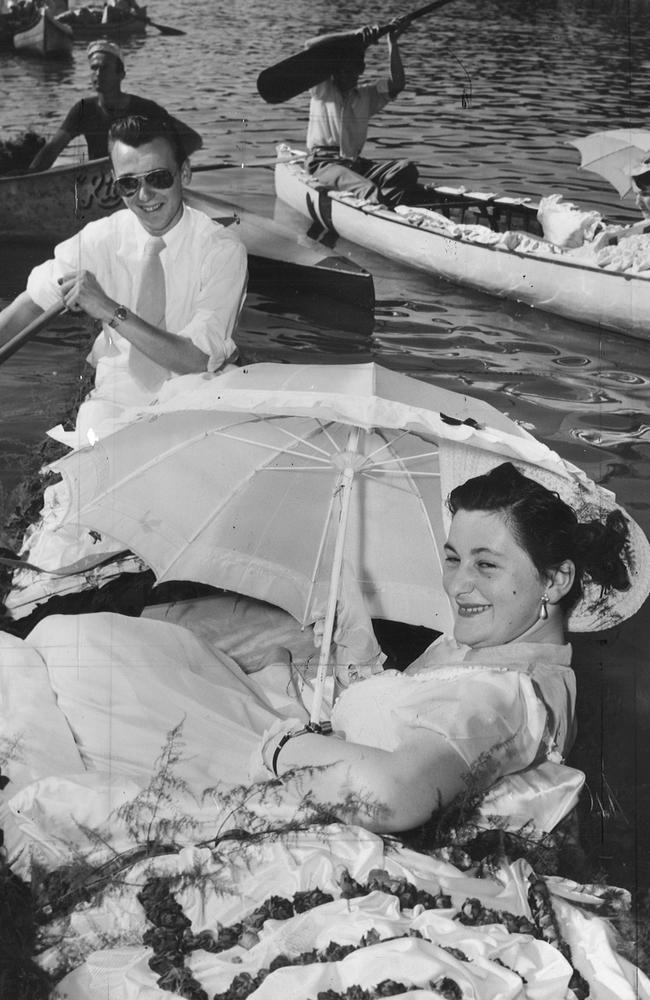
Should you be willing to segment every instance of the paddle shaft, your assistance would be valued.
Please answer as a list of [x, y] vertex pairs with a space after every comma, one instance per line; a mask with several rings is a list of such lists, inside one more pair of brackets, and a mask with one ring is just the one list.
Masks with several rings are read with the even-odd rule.
[[50, 321], [63, 312], [66, 308], [63, 301], [49, 308], [3, 345], [0, 348], [0, 365], [9, 358], [27, 342], [32, 339], [48, 325]]
[[247, 163], [227, 162], [222, 161], [215, 163], [200, 164], [196, 165], [192, 164], [192, 173], [203, 172], [224, 169], [263, 168], [274, 166], [278, 163], [277, 155], [273, 157], [261, 158]]
[[[452, 2], [452, 0], [433, 0], [433, 1], [398, 19], [398, 25], [405, 27], [410, 25], [413, 21], [430, 13]], [[393, 23], [387, 23], [379, 28], [373, 37], [379, 38], [389, 34], [394, 27]]]
[[179, 29], [157, 23], [147, 16], [145, 19], [145, 23], [158, 30], [162, 34], [170, 36], [179, 36], [187, 34], [184, 30]]
[[[259, 74], [257, 82], [258, 92], [267, 103], [281, 103], [307, 90], [328, 78], [340, 63], [342, 50], [346, 45], [349, 51], [355, 32], [345, 36], [332, 38], [322, 43], [316, 43], [303, 51], [280, 62], [264, 70]], [[402, 29], [413, 21], [453, 1], [451, 0], [432, 0], [434, 1], [421, 7], [399, 19], [397, 23]], [[394, 30], [396, 26], [393, 21], [380, 26], [371, 37], [376, 40]], [[358, 34], [359, 53], [363, 52], [364, 44]]]
[[247, 162], [220, 161], [215, 163], [200, 164], [196, 165], [192, 164], [192, 173], [203, 172], [224, 169], [243, 169], [275, 167], [278, 162], [288, 163], [302, 161], [306, 155], [305, 151], [294, 150], [290, 156], [283, 154], [279, 154], [272, 157], [260, 157]]

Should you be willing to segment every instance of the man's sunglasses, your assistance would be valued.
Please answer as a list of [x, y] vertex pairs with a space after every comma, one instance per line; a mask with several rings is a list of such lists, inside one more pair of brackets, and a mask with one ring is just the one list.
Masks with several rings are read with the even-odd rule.
[[120, 196], [125, 197], [131, 197], [137, 193], [143, 181], [147, 186], [156, 190], [164, 190], [169, 189], [173, 185], [176, 174], [167, 169], [158, 169], [145, 174], [133, 175], [124, 175], [115, 178], [115, 186]]

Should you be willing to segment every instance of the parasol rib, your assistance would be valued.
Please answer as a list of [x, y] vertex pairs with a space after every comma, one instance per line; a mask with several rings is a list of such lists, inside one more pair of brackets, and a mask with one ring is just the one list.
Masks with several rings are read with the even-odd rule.
[[[324, 684], [326, 679], [333, 633], [339, 586], [343, 561], [343, 555], [352, 488], [356, 471], [350, 461], [342, 471], [333, 495], [342, 495], [340, 516], [333, 559], [324, 629], [311, 709], [310, 720], [311, 724], [319, 724], [323, 697]], [[359, 439], [362, 432], [361, 428], [353, 427], [348, 438], [346, 450], [351, 456], [358, 452]]]

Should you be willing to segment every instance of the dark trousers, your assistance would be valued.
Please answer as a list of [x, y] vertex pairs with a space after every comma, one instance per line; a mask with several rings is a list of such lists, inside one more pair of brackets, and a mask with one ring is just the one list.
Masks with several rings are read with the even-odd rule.
[[378, 162], [361, 157], [354, 160], [342, 158], [329, 151], [316, 150], [308, 157], [306, 165], [309, 173], [326, 186], [334, 190], [347, 191], [370, 202], [384, 204], [390, 207], [400, 204], [417, 185], [418, 177], [417, 166], [408, 160], [394, 160]]

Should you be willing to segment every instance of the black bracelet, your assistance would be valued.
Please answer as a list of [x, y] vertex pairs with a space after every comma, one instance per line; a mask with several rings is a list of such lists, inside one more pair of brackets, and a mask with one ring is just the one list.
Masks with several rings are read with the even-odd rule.
[[326, 722], [319, 724], [307, 723], [303, 728], [284, 734], [278, 743], [274, 751], [271, 764], [271, 768], [275, 776], [279, 777], [277, 770], [277, 764], [279, 753], [286, 743], [291, 739], [298, 736], [309, 733], [314, 733], [324, 735], [329, 735], [332, 731], [331, 723]]

